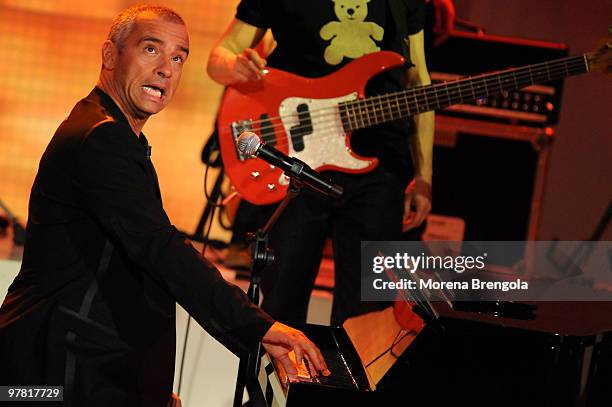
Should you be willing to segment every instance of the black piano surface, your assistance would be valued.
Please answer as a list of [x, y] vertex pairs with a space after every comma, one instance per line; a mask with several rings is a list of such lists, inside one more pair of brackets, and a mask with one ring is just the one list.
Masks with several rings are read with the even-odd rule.
[[[445, 303], [433, 303], [440, 317], [430, 320], [378, 384], [376, 391], [369, 391], [363, 371], [354, 350], [343, 329], [309, 325], [295, 326], [304, 331], [321, 349], [332, 370], [332, 376], [321, 383], [307, 383], [291, 386], [287, 400], [287, 406], [429, 406], [503, 406], [612, 407], [612, 302], [538, 302], [516, 308], [505, 303], [459, 304], [453, 310]], [[346, 376], [343, 357], [357, 379]]]
[[440, 318], [430, 321], [378, 385], [377, 393], [383, 405], [524, 406], [612, 406], [612, 333], [612, 302], [538, 302], [531, 316], [509, 318], [491, 312], [490, 304], [484, 307], [485, 312], [474, 311], [479, 307], [470, 306], [471, 312], [451, 310], [447, 304], [435, 303]]

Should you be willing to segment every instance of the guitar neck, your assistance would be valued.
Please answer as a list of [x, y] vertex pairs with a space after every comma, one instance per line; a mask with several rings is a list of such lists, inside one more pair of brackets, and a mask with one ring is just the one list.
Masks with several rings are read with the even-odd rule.
[[587, 54], [580, 56], [570, 57], [497, 72], [468, 77], [454, 81], [413, 88], [398, 92], [340, 103], [339, 108], [345, 131], [352, 131], [434, 110], [442, 109], [455, 104], [471, 101], [499, 93], [508, 90], [520, 89], [530, 85], [547, 82], [563, 78], [567, 76], [585, 73], [589, 70]]

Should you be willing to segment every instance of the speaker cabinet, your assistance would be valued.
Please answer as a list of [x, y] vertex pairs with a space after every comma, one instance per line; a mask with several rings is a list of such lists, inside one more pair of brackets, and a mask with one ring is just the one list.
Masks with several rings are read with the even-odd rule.
[[[539, 222], [546, 170], [553, 134], [551, 129], [516, 126], [458, 118], [437, 116], [435, 133], [432, 214], [425, 235], [442, 240], [451, 236], [459, 240], [483, 241], [536, 240]], [[449, 231], [457, 223], [464, 223], [462, 236], [457, 236], [456, 229]]]

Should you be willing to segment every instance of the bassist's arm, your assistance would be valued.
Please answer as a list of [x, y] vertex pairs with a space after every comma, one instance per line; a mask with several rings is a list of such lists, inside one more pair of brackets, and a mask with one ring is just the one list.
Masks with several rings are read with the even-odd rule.
[[[432, 162], [433, 156], [434, 124], [434, 112], [430, 111], [412, 117], [415, 133], [411, 139], [410, 143], [411, 154], [413, 161], [415, 176], [406, 193], [404, 216], [404, 231], [418, 226], [425, 220], [431, 209]], [[408, 70], [406, 79], [407, 87], [423, 86], [431, 83], [425, 60], [423, 30], [408, 37], [411, 62], [415, 65]], [[416, 211], [410, 210], [413, 205]]]
[[245, 82], [259, 79], [266, 63], [253, 48], [259, 43], [264, 36], [266, 30], [250, 25], [238, 19], [234, 19], [219, 40], [210, 53], [207, 67], [207, 71], [210, 77], [217, 82], [224, 85], [228, 85]]

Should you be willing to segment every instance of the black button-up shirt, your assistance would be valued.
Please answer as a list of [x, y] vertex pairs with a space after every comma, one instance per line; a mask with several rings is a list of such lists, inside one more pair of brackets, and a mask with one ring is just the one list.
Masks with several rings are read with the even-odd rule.
[[108, 95], [96, 87], [89, 96], [79, 102], [58, 129], [44, 154], [31, 192], [27, 233], [22, 269], [12, 285], [0, 311], [0, 384], [52, 384], [65, 386], [65, 398], [75, 406], [111, 405], [115, 406], [130, 405], [162, 406], [169, 400], [172, 387], [175, 352], [175, 301], [179, 303], [210, 333], [236, 353], [252, 349], [273, 323], [272, 319], [252, 304], [240, 289], [224, 280], [216, 269], [202, 257], [171, 224], [163, 208], [155, 171], [150, 159], [150, 148], [144, 135], [136, 136], [121, 111]]

